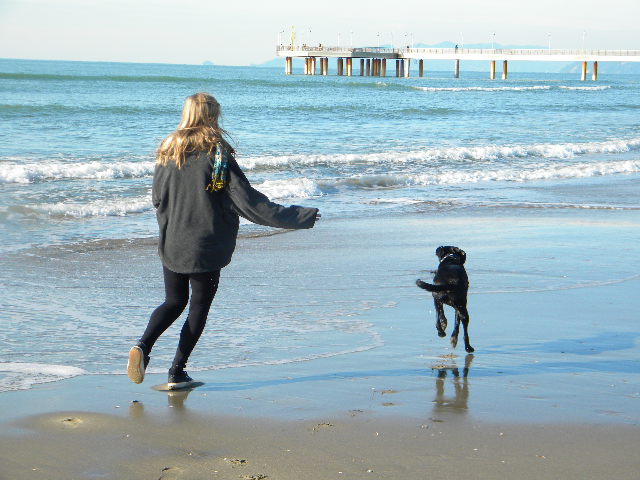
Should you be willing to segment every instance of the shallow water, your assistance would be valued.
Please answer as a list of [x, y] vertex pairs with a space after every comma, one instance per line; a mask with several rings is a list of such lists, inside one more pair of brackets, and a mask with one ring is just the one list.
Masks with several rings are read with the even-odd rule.
[[[492, 82], [474, 73], [457, 80], [435, 73], [424, 79], [318, 78], [284, 77], [279, 69], [1, 61], [0, 124], [5, 136], [0, 139], [0, 223], [2, 227], [1, 318], [0, 390], [24, 389], [39, 383], [85, 374], [121, 374], [129, 345], [137, 338], [162, 294], [160, 267], [155, 252], [155, 224], [149, 194], [155, 144], [177, 123], [182, 98], [196, 90], [211, 90], [224, 104], [225, 126], [237, 138], [240, 162], [255, 185], [277, 201], [321, 207], [324, 217], [315, 230], [267, 237], [269, 231], [244, 223], [238, 253], [223, 278], [206, 333], [193, 356], [192, 372], [218, 371], [222, 383], [246, 368], [273, 368], [274, 375], [291, 365], [306, 365], [306, 374], [322, 376], [325, 366], [362, 373], [364, 364], [388, 377], [415, 378], [416, 385], [437, 385], [445, 380], [431, 370], [450, 350], [433, 332], [430, 303], [412, 283], [435, 266], [433, 251], [439, 244], [456, 244], [468, 251], [473, 325], [478, 350], [470, 371], [490, 386], [506, 371], [516, 384], [529, 375], [562, 384], [584, 370], [590, 379], [577, 389], [587, 398], [611, 375], [633, 373], [637, 352], [631, 289], [636, 282], [639, 192], [638, 80], [634, 77], [605, 78], [596, 84], [561, 75], [517, 74], [507, 82]], [[149, 372], [163, 373], [175, 349], [176, 324], [157, 345]], [[621, 398], [638, 399], [637, 379], [633, 374]], [[458, 372], [464, 368], [463, 356], [458, 352]]]

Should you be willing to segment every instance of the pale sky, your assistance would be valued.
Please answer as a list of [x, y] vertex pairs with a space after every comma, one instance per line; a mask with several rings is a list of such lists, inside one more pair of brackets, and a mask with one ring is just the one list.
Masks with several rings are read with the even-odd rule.
[[521, 45], [532, 44], [557, 48], [581, 48], [583, 40], [586, 48], [615, 49], [640, 49], [640, 30], [637, 25], [640, 14], [640, 0], [583, 1], [569, 0], [508, 1], [500, 0], [451, 1], [405, 0], [401, 2], [381, 2], [373, 0], [269, 0], [0, 0], [0, 58], [48, 59], [199, 64], [206, 60], [225, 65], [245, 65], [273, 59], [279, 32], [284, 30], [283, 39], [289, 39], [291, 30], [295, 26], [297, 38], [311, 44], [337, 45], [339, 36], [343, 46], [359, 46], [391, 43], [392, 37], [396, 46], [411, 42], [432, 44], [447, 40], [464, 44], [489, 43], [494, 33], [496, 44]]

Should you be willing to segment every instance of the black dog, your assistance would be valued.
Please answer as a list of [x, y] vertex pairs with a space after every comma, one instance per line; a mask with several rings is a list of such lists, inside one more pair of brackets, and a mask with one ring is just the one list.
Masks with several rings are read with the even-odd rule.
[[469, 285], [468, 278], [464, 265], [466, 258], [466, 253], [457, 247], [449, 246], [441, 246], [436, 249], [436, 255], [440, 261], [439, 265], [434, 277], [433, 284], [426, 283], [421, 280], [416, 281], [417, 286], [432, 293], [434, 299], [436, 314], [436, 328], [440, 337], [446, 336], [445, 330], [447, 326], [447, 320], [444, 313], [443, 303], [455, 308], [456, 316], [455, 326], [451, 336], [451, 343], [454, 349], [457, 345], [460, 323], [462, 323], [464, 331], [465, 350], [470, 353], [475, 351], [469, 342], [468, 330], [469, 316], [467, 309], [467, 294]]

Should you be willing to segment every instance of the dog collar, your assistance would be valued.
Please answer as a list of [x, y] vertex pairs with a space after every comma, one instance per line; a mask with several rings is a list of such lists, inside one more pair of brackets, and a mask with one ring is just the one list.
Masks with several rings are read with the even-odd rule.
[[440, 264], [441, 263], [446, 259], [450, 257], [452, 257], [456, 255], [452, 253], [451, 253], [449, 254], [448, 254], [440, 260]]

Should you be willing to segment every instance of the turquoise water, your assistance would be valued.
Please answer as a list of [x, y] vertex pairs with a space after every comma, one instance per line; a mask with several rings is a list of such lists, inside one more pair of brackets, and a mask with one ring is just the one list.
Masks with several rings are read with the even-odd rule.
[[[394, 78], [285, 76], [282, 69], [205, 66], [0, 60], [0, 251], [3, 257], [0, 282], [9, 293], [2, 298], [2, 341], [0, 389], [26, 388], [36, 382], [83, 373], [111, 374], [121, 371], [120, 353], [142, 327], [162, 288], [153, 253], [156, 225], [150, 198], [154, 148], [178, 124], [183, 98], [199, 90], [213, 93], [223, 105], [223, 125], [233, 136], [241, 163], [252, 183], [276, 201], [320, 207], [325, 222], [419, 214], [427, 217], [472, 215], [506, 219], [520, 216], [580, 218], [610, 213], [625, 222], [640, 209], [638, 186], [640, 167], [640, 77], [601, 75], [599, 82], [580, 82], [574, 75], [514, 73], [508, 81], [490, 81], [485, 74], [463, 71], [462, 79], [451, 79], [451, 72], [428, 72], [426, 78]], [[201, 370], [247, 365], [268, 365], [369, 351], [385, 342], [380, 329], [355, 317], [375, 308], [393, 308], [392, 301], [348, 296], [342, 305], [322, 306], [312, 299], [293, 309], [287, 299], [274, 306], [270, 298], [281, 291], [265, 289], [248, 306], [241, 286], [248, 276], [252, 285], [267, 286], [268, 270], [254, 280], [244, 270], [230, 270], [235, 291], [222, 292], [220, 318], [234, 327], [211, 333], [224, 335], [224, 350], [199, 357]], [[509, 250], [497, 243], [509, 242], [529, 255], [506, 273], [493, 271], [488, 257], [475, 267], [475, 293], [555, 288], [623, 280], [634, 275], [627, 267], [603, 273], [606, 261], [593, 271], [586, 267], [566, 281], [560, 269], [551, 276], [537, 276], [535, 259], [544, 245], [526, 245], [526, 236], [502, 237], [498, 223], [487, 226], [502, 242], [485, 239], [474, 246], [480, 251]], [[526, 227], [537, 231], [537, 240], [558, 232], [544, 223]], [[70, 369], [64, 353], [77, 348], [77, 370]], [[626, 224], [619, 239], [633, 245], [633, 229]], [[96, 342], [88, 354], [77, 347], [88, 335]], [[242, 235], [266, 231], [244, 222]], [[265, 248], [248, 239], [245, 248]], [[169, 357], [173, 347], [168, 344], [160, 355]], [[239, 316], [233, 306], [249, 310]], [[414, 276], [408, 264], [402, 274]], [[298, 284], [278, 287], [286, 292]], [[331, 339], [326, 346], [318, 337]]]
[[[507, 81], [489, 81], [484, 74], [470, 72], [455, 80], [449, 72], [431, 73], [425, 78], [309, 77], [301, 75], [285, 76], [280, 69], [202, 66], [0, 60], [0, 189], [0, 222], [9, 227], [1, 248], [5, 250], [102, 238], [137, 238], [155, 235], [155, 226], [148, 195], [155, 147], [178, 123], [183, 98], [196, 91], [211, 91], [223, 105], [224, 125], [236, 141], [240, 160], [253, 183], [278, 201], [303, 203], [309, 199], [327, 215], [346, 216], [421, 208], [461, 208], [481, 202], [537, 206], [541, 199], [522, 198], [520, 186], [546, 181], [635, 174], [640, 170], [638, 120], [640, 105], [640, 78], [632, 76], [603, 77], [599, 82], [582, 82], [567, 74], [515, 74]], [[638, 207], [617, 196], [606, 201], [606, 207]], [[598, 208], [585, 198], [571, 205]], [[549, 197], [548, 204], [564, 203], [564, 199]]]

